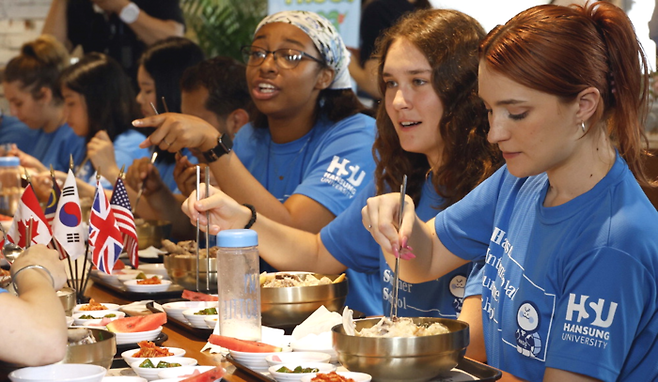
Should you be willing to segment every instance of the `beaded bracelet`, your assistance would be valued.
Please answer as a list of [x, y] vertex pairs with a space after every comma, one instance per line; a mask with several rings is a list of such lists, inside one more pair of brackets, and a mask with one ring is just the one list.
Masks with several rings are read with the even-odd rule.
[[54, 279], [52, 275], [48, 269], [42, 265], [32, 264], [33, 265], [28, 265], [20, 269], [13, 274], [12, 278], [12, 282], [14, 289], [18, 295], [19, 291], [17, 286], [16, 283], [17, 276], [23, 271], [27, 269], [40, 269], [46, 272], [46, 273], [50, 278], [52, 284], [54, 289]]
[[249, 204], [243, 204], [243, 205], [251, 210], [251, 218], [244, 228], [245, 229], [250, 229], [256, 221], [257, 217], [257, 215], [256, 210], [254, 206]]

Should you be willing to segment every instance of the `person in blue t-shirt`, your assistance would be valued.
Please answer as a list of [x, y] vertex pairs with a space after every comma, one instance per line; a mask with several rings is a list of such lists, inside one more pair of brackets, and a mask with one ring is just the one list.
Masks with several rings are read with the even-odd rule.
[[[226, 133], [232, 138], [239, 129], [249, 121], [249, 112], [252, 108], [252, 102], [248, 90], [245, 73], [245, 65], [232, 58], [219, 56], [204, 61], [185, 70], [180, 80], [180, 108], [182, 113], [198, 117], [208, 122], [222, 134]], [[205, 161], [197, 151], [194, 158], [178, 155], [173, 175], [179, 190], [175, 194], [167, 188], [159, 174], [158, 169], [151, 165], [148, 158], [137, 159], [127, 170], [126, 183], [133, 189], [144, 187], [142, 199], [137, 207], [137, 214], [142, 218], [152, 220], [166, 220], [172, 223], [171, 236], [178, 240], [191, 240], [195, 238], [195, 230], [180, 209], [182, 203], [196, 187], [196, 165], [192, 162], [195, 158]]]
[[[232, 150], [227, 135], [223, 135], [206, 122], [191, 116], [168, 113], [135, 121], [135, 126], [158, 128], [142, 146], [155, 145], [172, 152], [185, 147], [202, 151], [220, 188], [233, 197], [278, 222], [315, 233], [348, 207], [356, 195], [370, 180], [375, 166], [370, 152], [375, 135], [375, 120], [362, 113], [365, 109], [352, 90], [347, 67], [349, 54], [334, 26], [325, 18], [312, 12], [286, 11], [268, 16], [262, 20], [256, 29], [251, 45], [243, 49], [247, 67], [246, 76], [251, 97], [258, 111], [253, 120], [238, 131]], [[272, 266], [262, 263], [261, 270], [273, 270]]]
[[[363, 222], [383, 249], [389, 265], [399, 256], [409, 259], [401, 267], [404, 281], [419, 282], [434, 279], [470, 261], [485, 261], [482, 288], [482, 315], [488, 363], [518, 378], [533, 381], [652, 381], [658, 379], [658, 213], [639, 186], [651, 183], [642, 168], [643, 113], [647, 106], [648, 74], [646, 62], [630, 22], [622, 10], [604, 1], [580, 7], [541, 6], [530, 8], [490, 32], [480, 46], [479, 93], [489, 111], [490, 131], [487, 139], [500, 147], [507, 164], [462, 199], [426, 223], [406, 207], [401, 227], [397, 227], [399, 195], [389, 194], [370, 199], [363, 211]], [[405, 204], [413, 207], [413, 201], [407, 196]]]
[[0, 316], [0, 325], [3, 329], [3, 341], [0, 347], [0, 360], [7, 363], [25, 366], [39, 366], [61, 361], [65, 357], [67, 346], [67, 328], [65, 312], [56, 291], [63, 287], [67, 279], [64, 262], [60, 261], [58, 253], [42, 245], [33, 245], [16, 258], [10, 269], [16, 293], [10, 293], [0, 288], [0, 305], [2, 309]]
[[[374, 180], [359, 193], [350, 207], [315, 235], [278, 224], [259, 214], [253, 227], [259, 234], [259, 252], [263, 258], [279, 269], [339, 273], [348, 269], [377, 274], [371, 287], [349, 281], [351, 289], [357, 288], [363, 301], [347, 301], [351, 308], [364, 309], [367, 314], [389, 314], [392, 298], [392, 271], [381, 258], [380, 248], [361, 223], [361, 209], [369, 197], [399, 188], [404, 174], [408, 176], [408, 194], [419, 204], [415, 211], [425, 219], [430, 219], [440, 210], [460, 199], [497, 168], [501, 160], [499, 152], [485, 141], [488, 125], [484, 108], [476, 93], [478, 57], [477, 46], [486, 33], [476, 20], [459, 12], [450, 10], [428, 10], [413, 13], [389, 29], [379, 44], [378, 84], [385, 99], [377, 114], [378, 134], [374, 144], [377, 166]], [[472, 266], [468, 264], [441, 278], [420, 284], [399, 283], [398, 314], [402, 316], [460, 318], [471, 323], [471, 342], [467, 355], [484, 361], [480, 311], [481, 279], [474, 277], [475, 283], [467, 283]], [[202, 227], [205, 222], [205, 211], [210, 211], [213, 234], [222, 229], [239, 228], [252, 217], [251, 212], [215, 188], [211, 197], [195, 203], [194, 194], [183, 207], [193, 222], [200, 216]], [[459, 29], [460, 34], [444, 39], [447, 32]]]
[[63, 71], [60, 79], [67, 112], [67, 121], [78, 136], [84, 137], [87, 141], [87, 162], [78, 164], [78, 189], [81, 197], [93, 197], [95, 190], [95, 179], [94, 174], [97, 170], [106, 180], [104, 187], [112, 189], [119, 175], [121, 166], [126, 168], [136, 159], [150, 156], [149, 150], [140, 148], [139, 145], [146, 136], [131, 127], [131, 121], [139, 115], [139, 109], [128, 77], [115, 60], [101, 53], [91, 53], [86, 55], [76, 63]]
[[11, 114], [20, 120], [19, 122], [10, 117], [5, 117], [0, 130], [0, 144], [7, 144], [10, 149], [8, 155], [19, 156], [22, 166], [37, 172], [47, 171], [52, 164], [54, 170], [65, 171], [69, 168], [71, 154], [74, 160], [81, 161], [84, 156], [84, 140], [76, 136], [67, 123], [63, 105], [64, 101], [59, 88], [58, 78], [60, 71], [69, 64], [69, 56], [64, 46], [51, 36], [41, 36], [35, 40], [25, 43], [21, 48], [20, 54], [9, 61], [4, 69], [2, 81], [5, 96], [9, 104]]
[[[140, 90], [136, 98], [143, 116], [152, 116], [164, 111], [181, 113], [181, 97], [180, 80], [185, 70], [201, 62], [204, 58], [203, 52], [199, 46], [189, 39], [181, 37], [171, 37], [160, 41], [147, 48], [140, 60], [137, 75], [137, 82]], [[174, 176], [174, 169], [176, 162], [175, 154], [162, 149], [156, 148], [158, 155], [153, 166], [158, 170], [158, 175], [171, 191], [177, 191], [177, 186]], [[150, 162], [150, 157], [143, 160]], [[184, 154], [190, 154], [186, 149]]]

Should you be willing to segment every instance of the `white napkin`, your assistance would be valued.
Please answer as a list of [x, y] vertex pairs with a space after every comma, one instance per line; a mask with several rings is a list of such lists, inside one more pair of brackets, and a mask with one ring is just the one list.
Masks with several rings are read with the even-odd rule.
[[332, 327], [342, 323], [342, 315], [336, 312], [330, 312], [325, 306], [321, 306], [314, 312], [303, 322], [294, 329], [291, 335], [296, 342], [306, 337], [310, 334], [318, 335], [325, 332], [330, 332]]
[[140, 315], [147, 315], [152, 313], [146, 306], [148, 303], [153, 302], [153, 306], [160, 311], [165, 312], [162, 306], [158, 303], [153, 300], [144, 300], [142, 301], [137, 301], [120, 307], [120, 310], [131, 316]]
[[138, 256], [141, 258], [147, 258], [156, 259], [161, 255], [166, 254], [167, 252], [149, 245], [149, 247], [148, 248], [141, 250], [138, 251]]

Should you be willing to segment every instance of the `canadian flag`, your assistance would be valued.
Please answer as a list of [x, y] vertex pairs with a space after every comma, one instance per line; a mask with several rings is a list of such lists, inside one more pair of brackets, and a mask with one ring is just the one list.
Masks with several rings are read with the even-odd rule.
[[22, 248], [26, 248], [28, 235], [30, 238], [30, 244], [39, 244], [48, 245], [52, 239], [52, 233], [41, 208], [38, 200], [30, 184], [28, 184], [24, 191], [15, 214], [12, 225], [7, 233], [7, 239], [11, 242]]

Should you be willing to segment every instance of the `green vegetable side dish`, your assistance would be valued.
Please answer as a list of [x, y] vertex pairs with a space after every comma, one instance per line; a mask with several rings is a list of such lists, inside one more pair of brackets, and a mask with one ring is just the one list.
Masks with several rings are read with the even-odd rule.
[[142, 272], [138, 273], [136, 277], [134, 278], [138, 280], [145, 279], [146, 279], [146, 275]]
[[319, 372], [319, 368], [302, 368], [301, 366], [297, 366], [294, 370], [292, 370], [284, 366], [275, 371], [282, 373], [315, 373]]
[[[95, 317], [91, 315], [84, 314], [80, 316], [79, 319], [98, 319], [98, 317]], [[106, 314], [106, 315], [102, 317], [106, 318], [111, 318], [116, 317], [116, 314]]]
[[157, 366], [154, 366], [150, 359], [146, 359], [146, 360], [142, 362], [139, 366], [139, 367], [146, 368], [165, 368], [180, 367], [183, 366], [179, 363], [160, 361], [158, 362]]
[[194, 313], [194, 315], [216, 315], [218, 314], [216, 308], [214, 307], [210, 307], [212, 308], [206, 308]]

